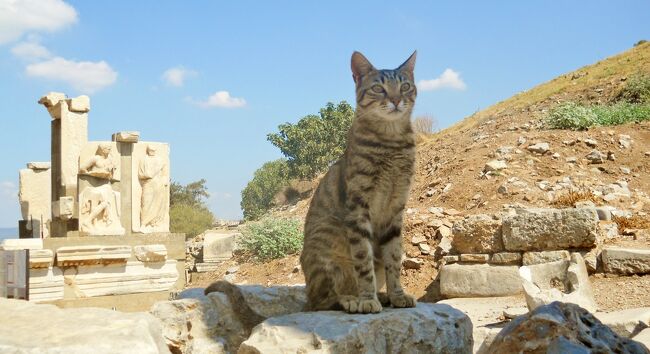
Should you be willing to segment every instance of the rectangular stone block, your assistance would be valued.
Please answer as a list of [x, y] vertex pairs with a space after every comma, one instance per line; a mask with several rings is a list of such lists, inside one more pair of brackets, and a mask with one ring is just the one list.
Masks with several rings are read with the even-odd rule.
[[112, 136], [112, 140], [116, 142], [135, 143], [139, 142], [138, 141], [140, 136], [140, 132], [136, 131], [121, 131], [123, 132], [118, 132], [113, 134]]
[[631, 249], [607, 247], [602, 250], [601, 257], [605, 272], [609, 273], [624, 274], [646, 274], [650, 273], [650, 249]]
[[576, 248], [590, 248], [595, 246], [597, 235], [598, 216], [594, 208], [575, 209], [516, 209], [516, 213], [504, 217], [502, 227], [504, 247], [507, 251], [535, 251], [556, 250]]
[[460, 257], [460, 261], [463, 262], [482, 263], [486, 263], [490, 260], [490, 255], [488, 254], [461, 254]]
[[73, 217], [74, 207], [74, 198], [70, 196], [66, 197], [61, 197], [59, 200], [52, 202], [52, 212], [54, 217], [62, 219], [67, 220]]
[[569, 252], [565, 250], [560, 250], [556, 251], [527, 252], [523, 254], [523, 266], [532, 265], [552, 262], [561, 261], [569, 261], [571, 257]]
[[458, 221], [453, 224], [452, 231], [453, 236], [452, 247], [457, 253], [494, 253], [504, 250], [502, 238], [501, 221], [484, 214], [467, 216], [465, 219]]
[[67, 269], [64, 274], [66, 289], [66, 297], [71, 296], [81, 298], [99, 296], [126, 294], [163, 291], [172, 289], [179, 276], [176, 265], [177, 260], [170, 260], [157, 267], [150, 267], [141, 262], [133, 261], [120, 265], [114, 264], [102, 266], [101, 265], [81, 266], [76, 269]]
[[236, 239], [241, 236], [241, 233], [220, 231], [206, 231], [203, 242], [203, 262], [218, 262], [230, 259], [232, 257], [232, 253], [237, 247]]
[[64, 281], [63, 274], [60, 268], [54, 267], [48, 267], [46, 268], [30, 269], [29, 286], [29, 300], [33, 302], [42, 302], [63, 299], [64, 295]]
[[521, 264], [522, 257], [521, 253], [515, 252], [502, 252], [493, 254], [490, 260], [490, 263], [497, 264], [510, 264], [517, 265]]
[[28, 239], [5, 239], [0, 241], [0, 250], [12, 251], [15, 250], [38, 250], [43, 248], [43, 239], [32, 239], [26, 238]]
[[31, 250], [29, 254], [29, 261], [30, 269], [44, 268], [48, 268], [52, 266], [54, 261], [54, 254], [52, 250], [46, 249], [42, 249], [38, 250]]
[[91, 265], [101, 264], [122, 263], [126, 263], [131, 256], [132, 246], [123, 245], [111, 246], [91, 245], [89, 246], [71, 246], [61, 247], [56, 250], [57, 258], [57, 266], [68, 266]]
[[[22, 219], [28, 221], [34, 220], [40, 223], [40, 231], [36, 237], [49, 237], [49, 225], [51, 218], [51, 172], [49, 168], [45, 169], [40, 169], [30, 168], [19, 170], [19, 199], [21, 210]], [[27, 224], [27, 229], [30, 229], [31, 224]], [[30, 163], [34, 165], [40, 163]]]
[[450, 264], [442, 266], [440, 273], [440, 290], [442, 295], [447, 298], [466, 297], [481, 297], [504, 296], [519, 294], [523, 291], [522, 285], [517, 266], [502, 266], [483, 264]]

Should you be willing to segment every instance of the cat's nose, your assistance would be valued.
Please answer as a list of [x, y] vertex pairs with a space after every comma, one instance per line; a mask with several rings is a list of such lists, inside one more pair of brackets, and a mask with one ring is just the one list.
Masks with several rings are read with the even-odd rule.
[[390, 101], [395, 105], [393, 106], [398, 107], [401, 100], [400, 98], [391, 98]]

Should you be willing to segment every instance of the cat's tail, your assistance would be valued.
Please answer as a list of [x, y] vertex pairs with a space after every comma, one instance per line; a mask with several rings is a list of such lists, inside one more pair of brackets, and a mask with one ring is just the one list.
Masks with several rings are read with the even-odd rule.
[[237, 317], [244, 327], [246, 337], [250, 336], [252, 329], [263, 321], [268, 319], [254, 311], [248, 304], [240, 288], [237, 286], [225, 280], [220, 280], [211, 284], [204, 290], [204, 294], [207, 295], [213, 292], [220, 292], [226, 294], [231, 306]]

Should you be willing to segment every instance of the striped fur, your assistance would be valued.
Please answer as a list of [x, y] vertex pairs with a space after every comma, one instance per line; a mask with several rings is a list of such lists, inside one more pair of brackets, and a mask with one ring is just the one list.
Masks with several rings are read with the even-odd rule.
[[[381, 312], [382, 304], [397, 307], [415, 307], [415, 299], [403, 291], [400, 283], [401, 259], [402, 255], [401, 234], [403, 213], [414, 171], [415, 145], [410, 118], [417, 94], [413, 74], [415, 53], [396, 70], [376, 70], [362, 54], [355, 52], [352, 57], [352, 71], [356, 86], [357, 106], [354, 120], [348, 135], [347, 148], [342, 158], [331, 167], [321, 181], [314, 195], [306, 218], [304, 247], [300, 259], [306, 280], [308, 303], [307, 310], [342, 309], [351, 313]], [[378, 293], [386, 283], [386, 293]]]

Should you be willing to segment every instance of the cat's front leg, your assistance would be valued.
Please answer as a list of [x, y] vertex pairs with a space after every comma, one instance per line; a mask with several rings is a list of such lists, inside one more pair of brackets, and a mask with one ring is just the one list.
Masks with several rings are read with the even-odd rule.
[[343, 296], [338, 300], [346, 312], [353, 313], [379, 313], [382, 309], [381, 304], [377, 298], [376, 291], [376, 282], [373, 262], [373, 250], [370, 242], [371, 232], [371, 227], [369, 221], [361, 219], [347, 221], [346, 225], [351, 258], [353, 262], [359, 291], [358, 296]]
[[393, 307], [403, 308], [416, 306], [416, 301], [414, 297], [405, 293], [401, 285], [400, 278], [401, 268], [402, 248], [401, 231], [402, 227], [401, 222], [401, 214], [397, 219], [386, 231], [380, 239], [380, 245], [386, 273], [386, 284], [389, 300]]

